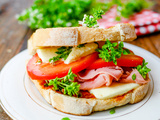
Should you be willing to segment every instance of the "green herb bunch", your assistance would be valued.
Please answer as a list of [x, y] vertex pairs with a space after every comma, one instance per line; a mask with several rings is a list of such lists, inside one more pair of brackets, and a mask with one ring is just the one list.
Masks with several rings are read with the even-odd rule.
[[84, 14], [93, 12], [91, 11], [92, 8], [100, 7], [105, 9], [105, 3], [101, 3], [96, 1], [97, 0], [35, 0], [31, 7], [25, 10], [19, 15], [17, 17], [18, 21], [22, 22], [27, 20], [28, 26], [33, 29], [41, 28], [58, 27], [73, 26], [77, 26], [78, 24], [78, 20], [80, 20], [82, 19]]
[[67, 47], [63, 46], [57, 49], [58, 51], [54, 52], [58, 54], [58, 55], [54, 57], [49, 59], [49, 62], [52, 63], [53, 63], [61, 59], [62, 57], [65, 61], [72, 50], [72, 47]]
[[111, 62], [112, 60], [114, 64], [117, 65], [117, 61], [116, 59], [121, 57], [122, 54], [126, 55], [130, 53], [131, 52], [127, 49], [122, 48], [124, 47], [123, 42], [118, 43], [120, 44], [116, 43], [112, 43], [108, 40], [106, 40], [105, 44], [101, 47], [103, 48], [99, 48], [95, 50], [98, 52], [99, 52], [99, 57], [106, 61], [107, 62]]
[[120, 21], [121, 19], [121, 17], [128, 18], [134, 14], [134, 13], [139, 12], [144, 9], [149, 7], [154, 4], [152, 2], [148, 2], [145, 0], [130, 0], [126, 2], [122, 3], [121, 0], [113, 0], [109, 3], [108, 4], [110, 7], [114, 5], [117, 5], [117, 8], [118, 14], [116, 18], [117, 21]]
[[149, 62], [145, 62], [144, 58], [143, 61], [142, 65], [138, 65], [136, 68], [142, 76], [144, 79], [145, 79], [148, 72], [152, 70], [150, 69], [146, 66], [148, 63]]
[[80, 89], [80, 84], [76, 83], [78, 82], [73, 82], [75, 77], [76, 77], [76, 74], [73, 73], [71, 69], [70, 69], [68, 73], [69, 74], [64, 77], [60, 78], [56, 77], [57, 78], [47, 81], [45, 87], [46, 85], [49, 86], [53, 86], [53, 90], [60, 91], [64, 94], [71, 96], [75, 95], [79, 96], [79, 91], [80, 91], [79, 87]]
[[93, 16], [88, 15], [84, 15], [83, 22], [82, 21], [82, 26], [91, 27], [89, 28], [94, 27], [99, 27], [97, 21], [99, 19], [101, 19], [103, 14], [105, 14], [103, 10], [99, 8], [100, 9], [96, 10], [94, 8], [93, 13], [94, 11]]
[[148, 2], [144, 0], [131, 0], [123, 4], [121, 11], [120, 9], [121, 16], [125, 17], [126, 18], [130, 18], [128, 17], [134, 14], [134, 13], [139, 12], [145, 8], [148, 8], [149, 6], [149, 2]]

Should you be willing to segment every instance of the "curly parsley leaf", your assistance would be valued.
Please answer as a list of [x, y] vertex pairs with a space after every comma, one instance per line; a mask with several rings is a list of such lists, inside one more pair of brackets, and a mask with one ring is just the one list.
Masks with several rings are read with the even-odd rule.
[[54, 52], [58, 54], [58, 55], [54, 57], [49, 59], [49, 62], [52, 63], [53, 63], [61, 59], [62, 57], [65, 61], [72, 50], [72, 47], [67, 47], [63, 46], [57, 49], [58, 51]]
[[103, 10], [100, 8], [99, 9], [95, 10], [97, 9], [93, 9], [93, 17], [98, 20], [99, 19], [101, 19], [103, 14], [105, 14]]
[[64, 77], [60, 78], [58, 78], [58, 77], [54, 79], [48, 81], [48, 83], [45, 83], [49, 86], [53, 86], [53, 88], [54, 90], [64, 92], [62, 93], [70, 96], [77, 95], [78, 97], [80, 89], [80, 84], [76, 83], [78, 82], [73, 82], [75, 77], [76, 77], [76, 74], [73, 73], [71, 69], [70, 69], [68, 73], [69, 74]]
[[66, 117], [65, 117], [60, 120], [70, 120], [70, 118]]
[[115, 20], [118, 21], [122, 20], [121, 19], [121, 17], [120, 16], [116, 16]]
[[107, 62], [111, 62], [112, 60], [114, 64], [117, 65], [117, 61], [116, 59], [121, 57], [122, 54], [125, 54], [126, 55], [130, 53], [131, 52], [127, 49], [122, 48], [124, 47], [123, 42], [118, 43], [120, 44], [116, 43], [112, 43], [108, 40], [106, 40], [105, 44], [101, 47], [103, 48], [99, 48], [95, 50], [98, 52], [99, 52], [99, 57], [106, 61]]
[[83, 21], [82, 22], [82, 26], [90, 27], [91, 28], [92, 27], [97, 28], [95, 27], [99, 27], [97, 21], [99, 19], [101, 19], [103, 14], [105, 14], [103, 10], [99, 8], [98, 10], [93, 9], [95, 10], [93, 10], [94, 12], [92, 16], [88, 15], [84, 15]]
[[76, 76], [76, 74], [73, 74], [71, 69], [70, 69], [67, 76], [64, 77], [64, 81], [70, 81], [68, 80], [74, 81], [74, 79]]
[[149, 62], [145, 62], [144, 58], [143, 61], [142, 65], [138, 65], [136, 68], [145, 80], [147, 73], [151, 71], [151, 69], [150, 69], [146, 66], [148, 63]]
[[43, 61], [39, 60], [38, 59], [37, 64], [41, 64], [42, 62]]
[[110, 110], [110, 114], [114, 114], [115, 112], [115, 108], [114, 108]]
[[132, 76], [132, 80], [135, 80], [136, 79], [136, 75], [135, 72]]
[[85, 44], [80, 44], [76, 47], [80, 48], [85, 46]]

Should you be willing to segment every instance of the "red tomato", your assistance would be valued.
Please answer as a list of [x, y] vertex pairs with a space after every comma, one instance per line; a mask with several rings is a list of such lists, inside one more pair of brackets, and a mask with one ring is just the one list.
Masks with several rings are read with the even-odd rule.
[[63, 77], [67, 75], [70, 68], [72, 68], [73, 73], [76, 73], [84, 69], [89, 66], [97, 59], [98, 55], [99, 54], [95, 52], [95, 53], [92, 54], [82, 58], [76, 61], [69, 64], [59, 63], [58, 65], [54, 65], [49, 63], [45, 63], [37, 64], [37, 61], [41, 60], [37, 54], [34, 55], [29, 61], [27, 65], [27, 70], [28, 74], [32, 79], [39, 80], [48, 80], [53, 79], [57, 77]]
[[[135, 67], [142, 64], [143, 60], [143, 58], [139, 56], [135, 55], [122, 55], [121, 57], [117, 59], [117, 66], [128, 67]], [[106, 62], [100, 58], [95, 61], [88, 67], [85, 69], [95, 69], [107, 66], [114, 66], [116, 65], [112, 62]]]

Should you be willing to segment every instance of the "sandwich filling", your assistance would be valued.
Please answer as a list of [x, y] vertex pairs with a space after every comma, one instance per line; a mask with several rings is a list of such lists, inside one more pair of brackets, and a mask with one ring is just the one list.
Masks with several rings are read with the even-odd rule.
[[53, 89], [59, 93], [68, 95], [76, 97], [106, 99], [115, 97], [123, 95], [128, 92], [138, 87], [142, 84], [146, 84], [150, 81], [147, 73], [151, 70], [145, 66], [147, 65], [142, 57], [135, 55], [132, 51], [127, 49], [123, 47], [123, 43], [112, 43], [107, 40], [102, 46], [101, 43], [91, 43], [83, 44], [73, 47], [57, 47], [41, 48], [37, 49], [37, 53], [30, 59], [27, 65], [27, 71], [30, 78], [34, 80], [38, 80], [40, 84], [45, 89]]

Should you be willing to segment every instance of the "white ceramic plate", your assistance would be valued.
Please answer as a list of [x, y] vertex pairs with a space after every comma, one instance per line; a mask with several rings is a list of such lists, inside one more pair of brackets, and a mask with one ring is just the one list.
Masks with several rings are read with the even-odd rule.
[[68, 117], [72, 120], [101, 120], [105, 119], [120, 120], [142, 120], [140, 119], [149, 120], [160, 120], [160, 64], [160, 59], [151, 53], [143, 49], [136, 46], [125, 43], [125, 47], [126, 47], [132, 50], [138, 55], [143, 56], [148, 63], [149, 61], [148, 67], [151, 68], [150, 76], [151, 80], [148, 93], [145, 98], [145, 99], [140, 102], [136, 104], [130, 105], [126, 105], [122, 107], [116, 108], [116, 113], [114, 114], [109, 114], [109, 110], [107, 111], [93, 113], [92, 115], [88, 116], [76, 116], [67, 114], [60, 112], [55, 109], [45, 101], [33, 84], [28, 78], [25, 71], [25, 64], [26, 60], [30, 58], [32, 56], [29, 56], [27, 50], [25, 50], [14, 57], [5, 65], [1, 72], [0, 77], [0, 99], [1, 104], [5, 111], [9, 114], [11, 118], [19, 120], [60, 120], [64, 117]]

